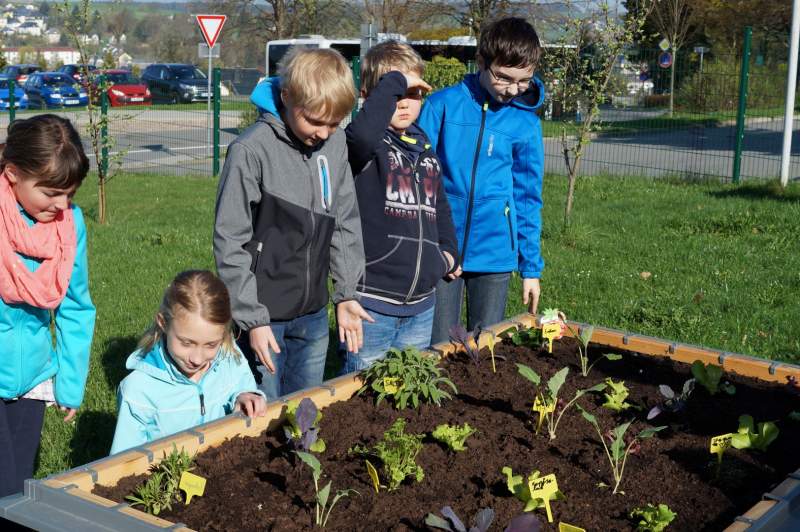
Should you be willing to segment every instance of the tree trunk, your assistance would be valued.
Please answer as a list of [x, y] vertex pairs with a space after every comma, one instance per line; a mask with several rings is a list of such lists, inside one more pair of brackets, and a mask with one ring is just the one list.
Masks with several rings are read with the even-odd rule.
[[105, 180], [103, 176], [98, 176], [98, 222], [103, 226], [106, 222], [106, 201], [105, 184]]
[[669, 110], [669, 116], [672, 117], [674, 110], [674, 95], [675, 73], [677, 57], [677, 50], [673, 50], [673, 54], [672, 63], [670, 71], [670, 87]]

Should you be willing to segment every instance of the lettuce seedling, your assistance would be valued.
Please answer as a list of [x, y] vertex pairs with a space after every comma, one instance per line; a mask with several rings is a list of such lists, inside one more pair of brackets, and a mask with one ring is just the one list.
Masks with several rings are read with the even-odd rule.
[[537, 426], [536, 435], [540, 430], [542, 423], [546, 421], [550, 439], [556, 439], [556, 431], [561, 419], [566, 411], [581, 397], [587, 393], [603, 391], [607, 384], [601, 383], [586, 389], [578, 390], [572, 400], [565, 404], [559, 403], [558, 394], [565, 381], [569, 371], [568, 367], [562, 368], [548, 380], [546, 390], [540, 387], [541, 379], [533, 369], [526, 365], [517, 363], [518, 372], [536, 386], [536, 397], [534, 404], [538, 403], [546, 406], [540, 416]]
[[476, 366], [480, 366], [480, 352], [478, 346], [478, 342], [480, 334], [480, 325], [476, 326], [473, 331], [467, 331], [461, 323], [457, 323], [449, 329], [449, 335], [451, 340], [457, 345], [462, 345], [466, 353]]
[[648, 503], [645, 507], [638, 507], [630, 512], [630, 518], [636, 521], [638, 520], [636, 530], [640, 532], [662, 532], [675, 518], [677, 514], [672, 511], [666, 504], [659, 504], [656, 506]]
[[516, 327], [511, 327], [500, 333], [510, 340], [513, 345], [518, 346], [523, 346], [535, 350], [539, 349], [542, 345], [542, 340], [541, 329], [535, 328], [526, 328], [520, 329]]
[[612, 470], [614, 481], [613, 494], [617, 494], [623, 475], [628, 455], [639, 446], [640, 440], [646, 439], [651, 437], [657, 432], [667, 428], [666, 426], [652, 427], [641, 431], [626, 444], [625, 438], [625, 434], [632, 422], [630, 421], [622, 424], [609, 431], [608, 434], [610, 441], [610, 448], [595, 416], [587, 412], [579, 404], [577, 406], [584, 418], [591, 423], [596, 430], [599, 436]]
[[633, 405], [625, 401], [630, 393], [623, 381], [614, 381], [610, 378], [606, 378], [605, 382], [607, 386], [607, 390], [604, 394], [605, 402], [601, 405], [616, 412], [620, 412], [633, 406]]
[[383, 435], [383, 440], [370, 449], [359, 445], [354, 446], [350, 451], [357, 454], [373, 456], [379, 459], [383, 465], [382, 470], [384, 478], [387, 479], [388, 490], [396, 490], [405, 479], [410, 476], [418, 482], [422, 481], [424, 477], [424, 470], [416, 464], [415, 460], [422, 447], [422, 440], [425, 434], [404, 434], [405, 419], [399, 417], [394, 423]]
[[474, 519], [474, 525], [467, 529], [462, 520], [458, 517], [450, 506], [445, 506], [440, 511], [444, 519], [430, 512], [426, 517], [425, 524], [430, 527], [455, 532], [488, 532], [490, 526], [494, 518], [494, 511], [490, 508], [484, 508], [477, 513]]
[[765, 453], [768, 446], [776, 439], [779, 434], [779, 430], [775, 423], [770, 421], [758, 423], [757, 428], [754, 422], [753, 417], [749, 415], [743, 415], [739, 417], [739, 427], [737, 433], [734, 434], [731, 440], [731, 445], [737, 449], [747, 449], [752, 448]]
[[[513, 475], [512, 467], [504, 466], [501, 471], [506, 477], [507, 488], [512, 494], [520, 500], [525, 503], [524, 512], [529, 512], [545, 506], [543, 498], [533, 498], [530, 488], [531, 483], [540, 478], [542, 474], [537, 470], [532, 471], [525, 480], [522, 475]], [[566, 499], [563, 493], [559, 490], [550, 495], [549, 500], [553, 501]]]
[[713, 364], [704, 364], [699, 360], [695, 360], [691, 366], [691, 370], [694, 377], [708, 392], [712, 396], [721, 390], [730, 395], [735, 394], [735, 386], [727, 381], [720, 382], [724, 372], [722, 368]]
[[678, 396], [669, 385], [659, 385], [659, 391], [665, 400], [652, 408], [646, 417], [649, 421], [664, 412], [676, 413], [684, 410], [694, 389], [695, 383], [695, 379], [688, 379], [683, 383], [682, 393]]
[[351, 493], [360, 494], [355, 489], [338, 490], [329, 507], [327, 505], [331, 489], [332, 481], [329, 481], [320, 491], [319, 482], [322, 474], [321, 465], [318, 459], [313, 455], [309, 453], [300, 451], [295, 451], [298, 457], [307, 465], [312, 469], [312, 475], [316, 494], [315, 501], [315, 524], [323, 528], [325, 527], [335, 504], [342, 498], [350, 495]]
[[467, 438], [477, 431], [467, 423], [462, 426], [444, 424], [438, 425], [432, 433], [433, 438], [447, 445], [450, 450], [455, 451], [462, 451], [466, 449], [465, 442]]
[[293, 449], [308, 452], [323, 453], [326, 447], [324, 440], [318, 438], [319, 424], [322, 414], [311, 399], [304, 398], [300, 401], [292, 400], [287, 403], [286, 419], [287, 423], [283, 428], [288, 442]]
[[522, 514], [513, 518], [509, 524], [505, 529], [504, 532], [540, 532], [542, 525], [538, 518], [532, 514]]
[[[448, 386], [455, 394], [458, 390], [451, 380], [441, 375], [441, 369], [437, 367], [435, 358], [424, 355], [416, 349], [410, 348], [404, 350], [390, 349], [386, 356], [361, 373], [365, 383], [358, 391], [359, 395], [370, 389], [378, 393], [376, 405], [380, 404], [387, 397], [392, 401], [395, 408], [403, 410], [409, 403], [417, 409], [421, 401], [441, 406], [442, 399], [450, 399], [451, 395], [439, 386]], [[392, 383], [391, 389], [386, 383]]]

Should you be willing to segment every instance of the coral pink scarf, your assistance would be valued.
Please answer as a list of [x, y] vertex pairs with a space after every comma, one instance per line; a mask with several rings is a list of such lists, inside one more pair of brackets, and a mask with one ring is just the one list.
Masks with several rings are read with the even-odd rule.
[[[52, 222], [39, 223], [29, 226], [19, 209], [14, 192], [4, 172], [0, 177], [0, 297], [6, 304], [26, 303], [32, 306], [45, 309], [55, 309], [64, 298], [72, 272], [76, 251], [76, 234], [72, 209], [63, 210]], [[16, 253], [30, 257], [43, 260], [35, 272], [31, 272]]]

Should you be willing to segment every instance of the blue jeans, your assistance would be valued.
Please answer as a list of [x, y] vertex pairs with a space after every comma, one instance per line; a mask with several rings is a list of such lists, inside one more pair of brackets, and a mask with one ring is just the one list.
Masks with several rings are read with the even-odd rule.
[[461, 313], [465, 284], [467, 293], [467, 330], [473, 330], [477, 325], [488, 326], [498, 323], [504, 319], [509, 280], [511, 276], [511, 272], [501, 273], [480, 273], [466, 272], [460, 277], [449, 282], [440, 280], [436, 288], [436, 302], [431, 341], [432, 344], [449, 341], [449, 331], [451, 327], [461, 321]]
[[374, 323], [363, 321], [363, 333], [364, 337], [363, 346], [358, 353], [346, 351], [344, 363], [341, 370], [341, 374], [348, 373], [365, 369], [377, 361], [385, 357], [387, 352], [391, 348], [402, 349], [408, 347], [423, 349], [429, 347], [434, 313], [433, 307], [414, 316], [399, 317], [382, 314], [371, 310], [367, 311], [375, 321]]
[[320, 385], [323, 379], [329, 335], [327, 306], [316, 312], [285, 321], [273, 321], [270, 326], [281, 351], [280, 353], [271, 353], [273, 363], [275, 367], [275, 373], [271, 374], [260, 362], [250, 347], [247, 333], [243, 331], [238, 341], [240, 347], [255, 371], [256, 381], [260, 378], [259, 389], [265, 393], [268, 402], [299, 390]]

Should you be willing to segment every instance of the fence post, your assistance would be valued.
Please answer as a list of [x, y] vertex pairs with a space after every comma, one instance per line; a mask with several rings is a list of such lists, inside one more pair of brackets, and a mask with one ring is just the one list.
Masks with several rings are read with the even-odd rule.
[[354, 57], [351, 61], [351, 66], [352, 74], [357, 95], [355, 104], [353, 109], [351, 113], [351, 120], [355, 119], [356, 115], [358, 114], [359, 106], [358, 102], [359, 98], [361, 81], [361, 61], [360, 57]]
[[477, 66], [475, 61], [473, 60], [468, 60], [466, 66], [467, 70], [467, 74], [468, 73], [472, 74], [477, 72]]
[[218, 66], [213, 69], [213, 155], [212, 176], [218, 176], [220, 168], [220, 109], [221, 107], [220, 96], [221, 71]]
[[736, 122], [736, 133], [732, 180], [734, 184], [738, 184], [740, 180], [741, 162], [745, 123], [745, 114], [747, 102], [749, 79], [749, 66], [751, 47], [752, 31], [752, 27], [749, 26], [745, 28], [743, 53], [740, 72], [738, 106]]
[[106, 178], [108, 174], [109, 160], [108, 147], [109, 143], [108, 138], [108, 108], [109, 104], [107, 90], [105, 83], [106, 79], [105, 76], [100, 76], [99, 85], [101, 89], [100, 93], [101, 107], [101, 170], [102, 179]]
[[15, 111], [16, 99], [15, 97], [16, 81], [13, 77], [9, 77], [8, 81], [9, 91], [9, 100], [8, 98], [9, 106], [9, 123], [14, 122], [16, 113]]

